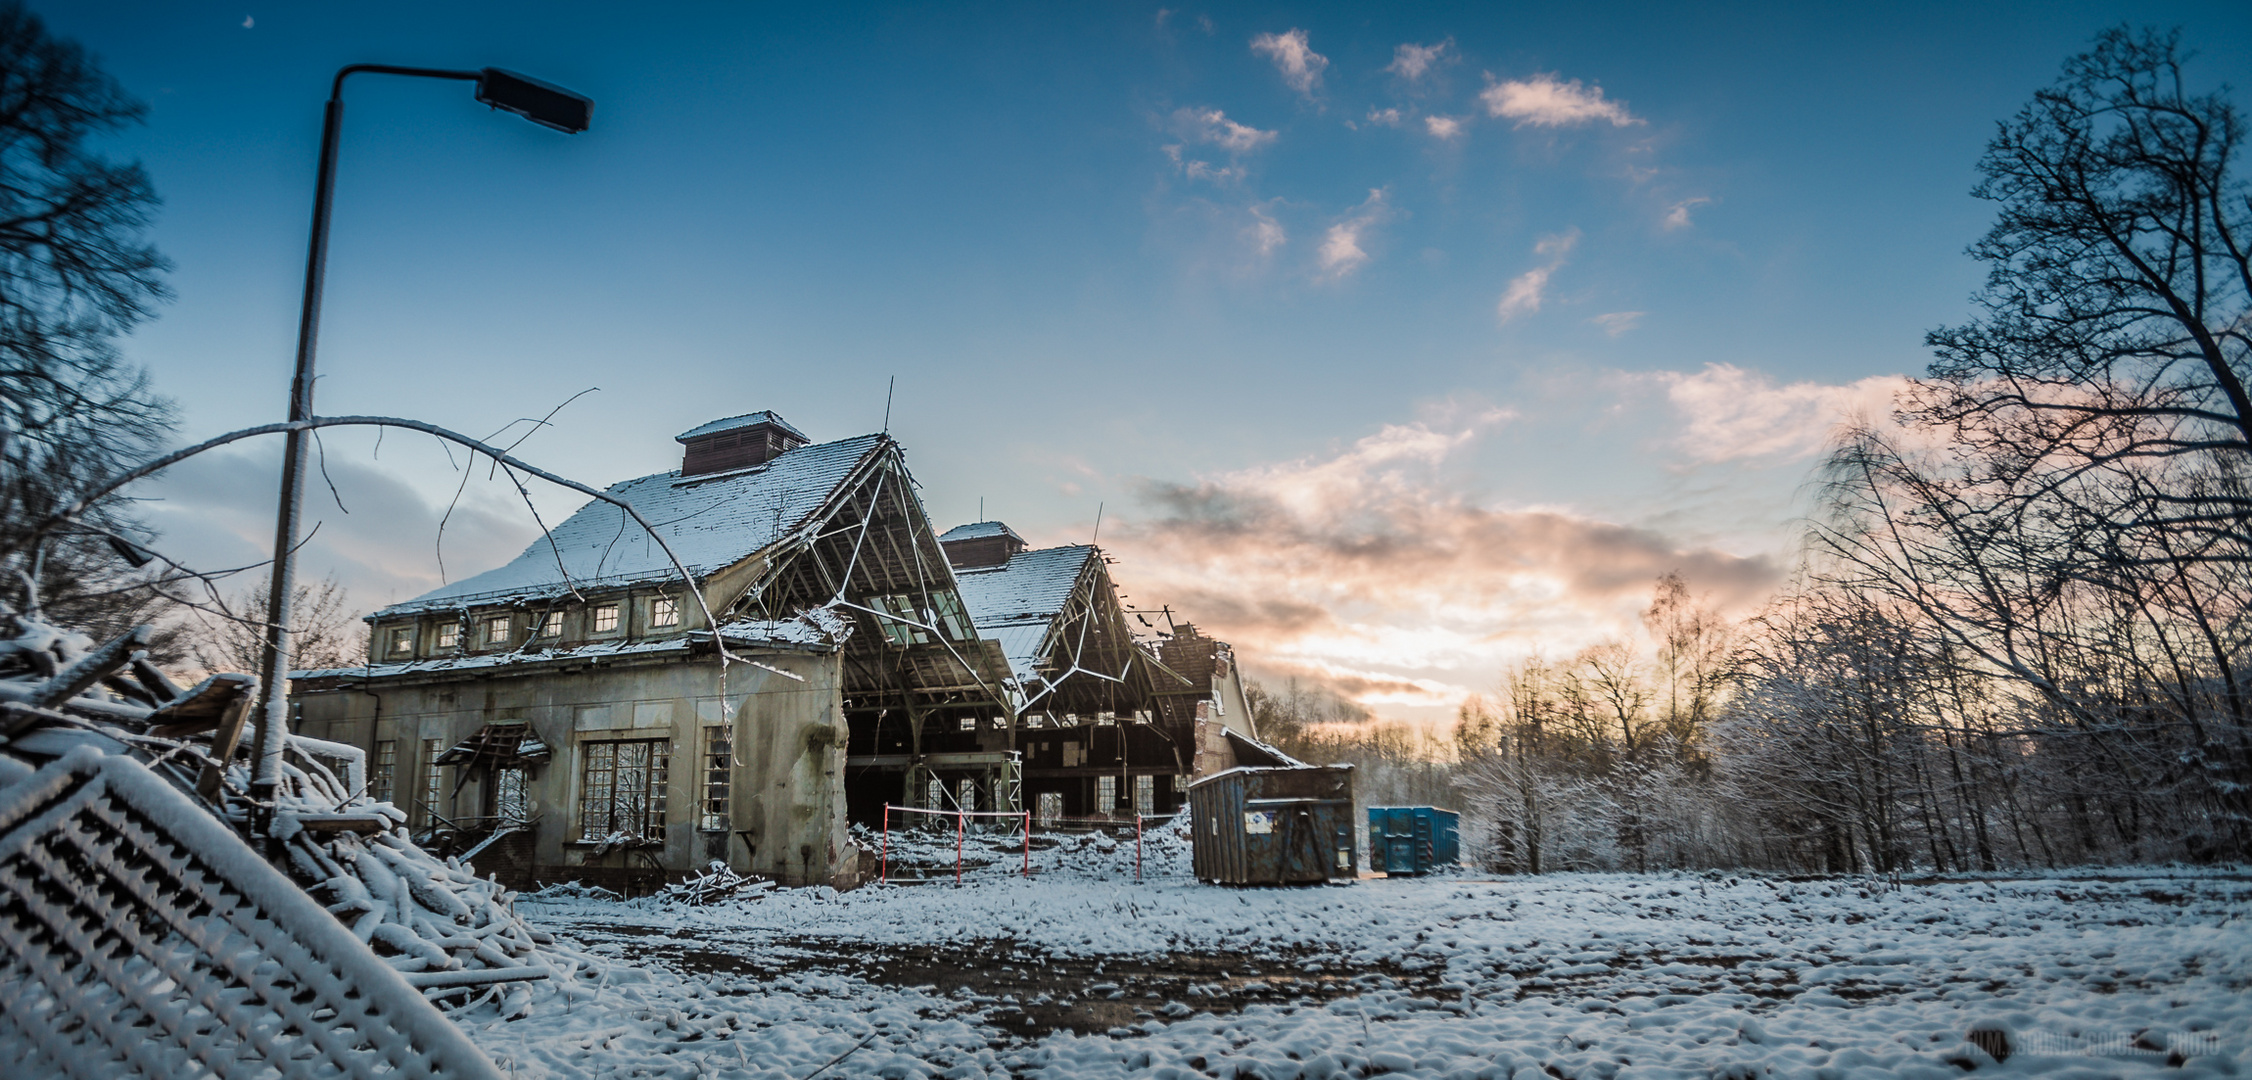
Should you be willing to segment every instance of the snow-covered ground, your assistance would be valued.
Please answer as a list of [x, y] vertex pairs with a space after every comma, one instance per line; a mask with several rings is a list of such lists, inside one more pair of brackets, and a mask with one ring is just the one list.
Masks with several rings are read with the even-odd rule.
[[[472, 1035], [518, 1076], [701, 1075], [805, 1078], [835, 1061], [822, 1076], [1497, 1077], [1929, 1076], [1996, 1075], [2236, 1075], [2252, 1065], [2252, 874], [2161, 869], [1902, 884], [1853, 879], [1795, 881], [1738, 875], [1563, 875], [1495, 881], [1461, 875], [1285, 890], [1239, 890], [1195, 884], [1178, 839], [1168, 836], [1148, 853], [1150, 880], [1133, 881], [1132, 843], [1036, 851], [1034, 879], [1013, 876], [1019, 860], [997, 857], [952, 884], [778, 891], [764, 899], [702, 909], [549, 897], [520, 902], [524, 915], [618, 961], [599, 996], [513, 1022], [470, 1018]], [[1974, 1027], [2004, 1032], [2015, 1050], [1999, 1065], [1964, 1040]], [[922, 855], [951, 863], [951, 836]]]

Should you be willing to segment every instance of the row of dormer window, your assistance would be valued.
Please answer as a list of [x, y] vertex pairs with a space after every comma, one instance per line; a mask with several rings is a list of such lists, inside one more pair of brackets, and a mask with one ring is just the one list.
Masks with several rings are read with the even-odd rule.
[[[661, 595], [625, 600], [601, 601], [568, 610], [559, 608], [541, 612], [491, 612], [462, 618], [458, 614], [441, 615], [414, 623], [379, 625], [376, 634], [377, 657], [384, 660], [412, 659], [416, 656], [506, 650], [527, 643], [555, 643], [569, 637], [596, 638], [620, 636], [628, 631], [627, 607], [629, 602], [639, 617], [639, 632], [656, 634], [678, 629], [682, 623], [681, 601], [677, 597]], [[567, 614], [575, 616], [579, 633], [567, 634]]]

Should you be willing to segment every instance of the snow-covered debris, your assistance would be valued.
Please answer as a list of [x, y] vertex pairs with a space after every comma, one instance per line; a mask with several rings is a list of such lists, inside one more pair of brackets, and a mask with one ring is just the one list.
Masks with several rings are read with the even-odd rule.
[[655, 899], [661, 903], [703, 906], [732, 900], [757, 899], [774, 886], [773, 881], [754, 879], [734, 872], [724, 861], [714, 860], [704, 869], [679, 882], [667, 886], [657, 893]]

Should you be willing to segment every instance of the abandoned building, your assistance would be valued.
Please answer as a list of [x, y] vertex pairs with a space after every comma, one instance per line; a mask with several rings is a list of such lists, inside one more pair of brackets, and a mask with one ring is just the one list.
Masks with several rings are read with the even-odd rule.
[[[1198, 772], [1197, 721], [1250, 734], [1248, 710], [1229, 648], [1184, 624], [1137, 636], [1132, 625], [1147, 618], [1125, 610], [1102, 553], [1090, 544], [1032, 550], [1003, 522], [981, 522], [954, 528], [940, 537], [972, 620], [982, 634], [999, 642], [1019, 696], [1020, 723], [1014, 748], [1021, 756], [1023, 805], [1043, 821], [1171, 813], [1184, 803], [1187, 782]], [[1138, 639], [1155, 638], [1154, 651]]]
[[[1229, 766], [1252, 731], [1229, 649], [1184, 624], [1138, 643], [1099, 550], [1087, 545], [1031, 551], [1003, 525], [974, 525], [939, 538], [928, 523], [898, 442], [883, 434], [817, 443], [770, 411], [714, 421], [681, 434], [682, 467], [609, 488], [653, 526], [661, 547], [612, 501], [591, 501], [507, 564], [369, 615], [370, 661], [363, 667], [293, 672], [294, 730], [366, 750], [372, 793], [404, 808], [420, 831], [450, 835], [481, 869], [511, 881], [572, 879], [635, 889], [715, 860], [790, 884], [853, 884], [859, 870], [847, 823], [876, 821], [886, 804], [1035, 810], [1052, 819], [1177, 808], [1189, 777]], [[697, 585], [685, 589], [674, 555]]]

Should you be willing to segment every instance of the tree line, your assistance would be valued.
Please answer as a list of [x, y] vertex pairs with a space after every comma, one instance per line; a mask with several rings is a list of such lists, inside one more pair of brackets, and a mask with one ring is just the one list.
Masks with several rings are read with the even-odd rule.
[[[1662, 578], [1645, 616], [1646, 643], [1602, 642], [1562, 661], [1528, 660], [1507, 671], [1496, 694], [1462, 705], [1446, 770], [1466, 809], [1473, 857], [1496, 872], [1737, 866], [1824, 872], [1971, 871], [2105, 861], [2240, 860], [2252, 855], [2252, 400], [2252, 192], [2236, 169], [2246, 126], [2224, 91], [2194, 92], [2178, 33], [2110, 29], [1996, 132], [1980, 162], [1976, 195], [1997, 204], [1997, 222], [1969, 251], [1989, 269], [1968, 321], [1927, 335], [1936, 360], [1885, 418], [1854, 421], [1838, 433], [1816, 476], [1819, 497], [1792, 583], [1752, 618], [1731, 626], [1700, 606], [1678, 576]], [[1349, 756], [1297, 736], [1314, 755]]]

